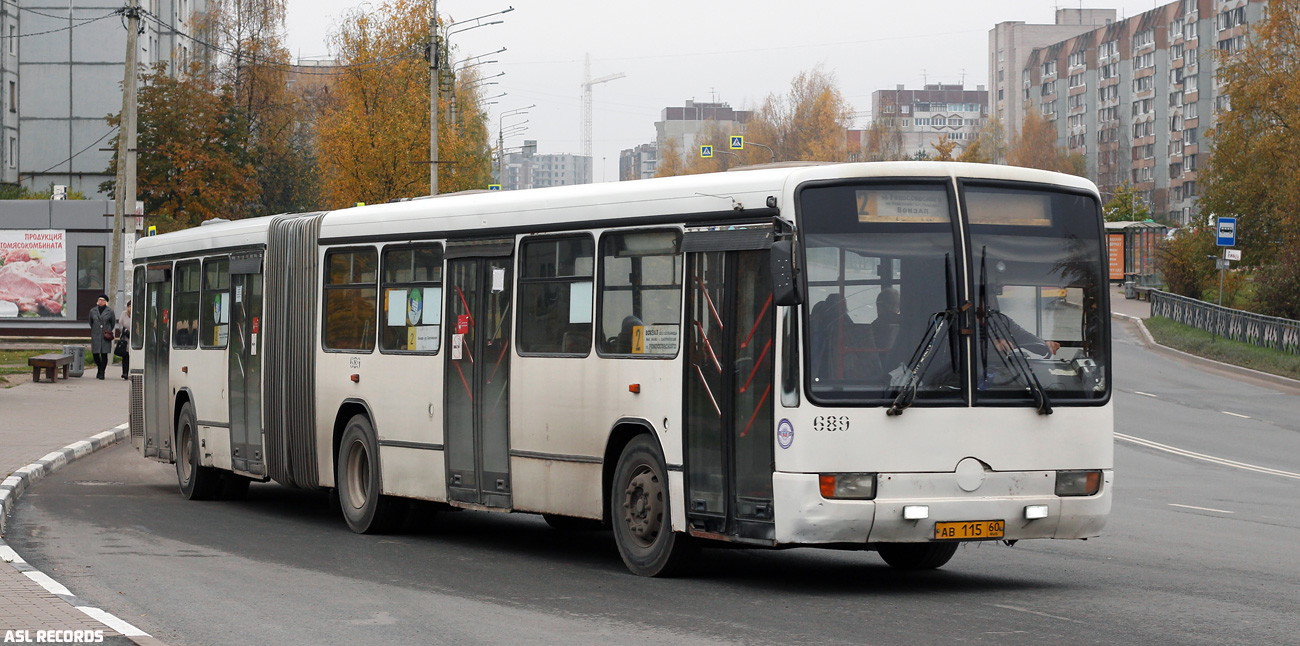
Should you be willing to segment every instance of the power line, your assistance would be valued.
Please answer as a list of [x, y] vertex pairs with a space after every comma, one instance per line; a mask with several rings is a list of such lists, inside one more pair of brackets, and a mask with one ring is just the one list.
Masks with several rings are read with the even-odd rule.
[[77, 21], [88, 21], [95, 20], [95, 18], [73, 18], [69, 16], [65, 16], [45, 13], [30, 8], [24, 7], [16, 3], [9, 0], [0, 0], [0, 4], [4, 4], [12, 6], [21, 11], [25, 11], [39, 16], [62, 20], [67, 19]]
[[[10, 36], [5, 35], [0, 36], [0, 40], [9, 40], [28, 37], [44, 35], [71, 30], [80, 27], [108, 18], [123, 14], [124, 10], [116, 10], [108, 14], [85, 20], [77, 24], [41, 32], [21, 34]], [[66, 17], [55, 17], [61, 19]]]
[[153, 14], [142, 9], [141, 14], [157, 24], [186, 39], [211, 50], [269, 67], [277, 67], [295, 74], [305, 75], [338, 76], [360, 71], [361, 72], [377, 69], [417, 56], [419, 52], [417, 48], [392, 56], [365, 63], [334, 66], [336, 71], [304, 71], [294, 64], [258, 57], [250, 54], [229, 49], [204, 41], [180, 30]]
[[50, 172], [62, 165], [70, 162], [81, 154], [100, 143], [110, 135], [119, 130], [119, 128], [115, 126], [97, 140], [71, 156], [42, 171], [33, 173], [28, 173], [28, 177], [32, 177]]

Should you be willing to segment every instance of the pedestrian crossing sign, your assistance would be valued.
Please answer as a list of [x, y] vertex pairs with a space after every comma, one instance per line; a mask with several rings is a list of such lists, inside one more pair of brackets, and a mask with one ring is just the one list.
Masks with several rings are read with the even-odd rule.
[[733, 150], [743, 150], [744, 146], [744, 140], [743, 136], [730, 136], [730, 148]]
[[500, 184], [489, 184], [488, 186], [488, 190], [491, 191], [500, 191], [502, 187], [501, 186]]
[[713, 158], [713, 145], [700, 145], [700, 156], [703, 158]]

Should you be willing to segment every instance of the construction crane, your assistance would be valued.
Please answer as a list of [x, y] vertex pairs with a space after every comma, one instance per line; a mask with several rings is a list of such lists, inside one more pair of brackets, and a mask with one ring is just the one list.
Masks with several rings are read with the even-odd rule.
[[626, 76], [621, 72], [604, 76], [596, 79], [591, 78], [590, 53], [587, 53], [585, 61], [585, 72], [583, 86], [583, 154], [590, 158], [593, 154], [592, 121], [592, 87], [597, 84], [609, 82]]

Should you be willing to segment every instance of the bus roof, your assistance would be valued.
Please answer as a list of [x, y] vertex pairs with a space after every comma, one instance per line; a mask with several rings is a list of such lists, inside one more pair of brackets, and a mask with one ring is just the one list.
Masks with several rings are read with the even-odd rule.
[[[359, 240], [371, 237], [395, 238], [434, 231], [461, 235], [488, 229], [532, 229], [569, 222], [584, 226], [600, 226], [601, 222], [669, 214], [733, 214], [737, 219], [766, 208], [770, 196], [781, 209], [799, 184], [810, 181], [861, 178], [946, 177], [1031, 182], [1097, 193], [1095, 185], [1086, 179], [1059, 173], [999, 165], [950, 162], [871, 162], [865, 163], [780, 165], [698, 175], [511, 191], [469, 192], [329, 211], [321, 222], [321, 240]], [[138, 241], [137, 257], [152, 257], [214, 249], [264, 244], [271, 217], [265, 217], [212, 224]], [[786, 218], [793, 219], [792, 211], [782, 211]]]

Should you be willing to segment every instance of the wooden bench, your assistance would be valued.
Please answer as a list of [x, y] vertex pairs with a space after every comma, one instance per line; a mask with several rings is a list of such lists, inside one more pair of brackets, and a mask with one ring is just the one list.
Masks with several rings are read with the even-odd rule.
[[34, 383], [40, 380], [40, 372], [44, 367], [51, 382], [57, 382], [58, 378], [56, 370], [61, 367], [63, 379], [67, 379], [72, 361], [72, 355], [57, 353], [49, 353], [30, 357], [27, 362], [32, 368], [32, 379]]

